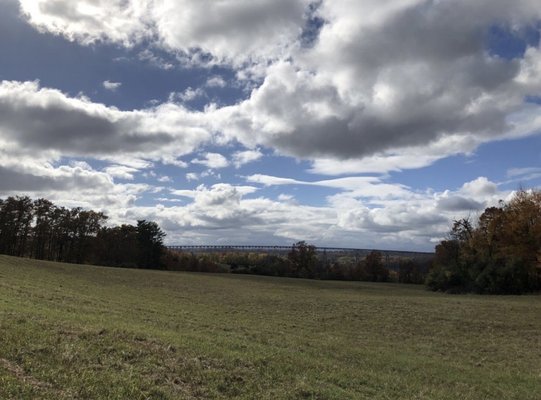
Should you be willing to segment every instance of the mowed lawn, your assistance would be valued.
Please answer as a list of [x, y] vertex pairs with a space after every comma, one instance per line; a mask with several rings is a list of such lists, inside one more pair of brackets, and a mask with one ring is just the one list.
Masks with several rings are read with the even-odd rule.
[[317, 281], [247, 276], [199, 274], [104, 268], [53, 263], [0, 256], [0, 399], [7, 399], [335, 399], [541, 399], [541, 297], [537, 295], [513, 297], [447, 295], [428, 292], [423, 287], [404, 285]]

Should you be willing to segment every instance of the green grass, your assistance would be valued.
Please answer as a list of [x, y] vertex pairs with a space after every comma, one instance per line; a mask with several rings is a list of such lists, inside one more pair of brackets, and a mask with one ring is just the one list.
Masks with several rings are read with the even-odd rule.
[[461, 399], [541, 399], [541, 296], [453, 296], [428, 292], [422, 287], [392, 284], [329, 282], [245, 276], [158, 272], [69, 265], [0, 256], [0, 399], [230, 399]]

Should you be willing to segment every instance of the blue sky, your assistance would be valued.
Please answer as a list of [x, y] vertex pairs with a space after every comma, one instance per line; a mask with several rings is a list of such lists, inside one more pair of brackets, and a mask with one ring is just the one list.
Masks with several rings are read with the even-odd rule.
[[316, 245], [429, 251], [446, 233], [453, 219], [477, 215], [486, 207], [509, 198], [517, 188], [538, 188], [541, 184], [541, 9], [534, 0], [491, 0], [434, 2], [425, 0], [354, 1], [350, 0], [233, 0], [131, 1], [0, 0], [0, 196], [27, 194], [33, 197], [46, 197], [61, 205], [87, 207], [106, 211], [112, 223], [133, 223], [138, 219], [154, 219], [165, 229], [170, 244], [289, 244], [304, 239]]

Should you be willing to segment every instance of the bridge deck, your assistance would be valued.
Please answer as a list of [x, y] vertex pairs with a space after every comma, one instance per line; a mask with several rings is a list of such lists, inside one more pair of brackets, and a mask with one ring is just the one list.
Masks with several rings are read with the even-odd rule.
[[[281, 252], [290, 251], [293, 246], [265, 245], [168, 245], [167, 248], [171, 250], [182, 251], [232, 251], [236, 250], [245, 251], [249, 250], [270, 251], [277, 251]], [[345, 248], [335, 247], [316, 247], [316, 252], [336, 252], [359, 253], [368, 253], [376, 249]], [[386, 255], [422, 256], [429, 256], [434, 254], [430, 252], [406, 251], [398, 250], [376, 250]]]

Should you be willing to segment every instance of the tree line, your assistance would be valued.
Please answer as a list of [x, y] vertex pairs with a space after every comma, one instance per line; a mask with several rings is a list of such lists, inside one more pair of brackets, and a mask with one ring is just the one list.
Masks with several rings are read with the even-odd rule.
[[423, 284], [427, 275], [430, 262], [423, 262], [408, 258], [402, 258], [394, 260], [393, 267], [385, 265], [383, 253], [376, 251], [372, 251], [364, 258], [345, 257], [337, 257], [324, 253], [318, 253], [316, 247], [301, 241], [292, 245], [291, 249], [287, 255], [270, 254], [258, 252], [230, 252], [197, 254], [185, 252], [168, 251], [164, 260], [167, 269], [198, 272], [219, 272], [239, 274], [247, 274], [312, 279], [383, 282], [394, 281], [405, 283]]
[[436, 246], [434, 265], [427, 279], [427, 285], [434, 290], [453, 292], [468, 292], [498, 294], [519, 294], [541, 290], [541, 192], [520, 190], [508, 203], [500, 202], [499, 206], [486, 208], [476, 221], [468, 218], [455, 221], [448, 238]]
[[46, 199], [33, 200], [27, 196], [17, 196], [0, 199], [0, 253], [15, 256], [63, 262], [80, 263], [114, 266], [149, 268], [162, 268], [163, 242], [165, 235], [155, 222], [143, 220], [137, 221], [137, 225], [104, 226], [108, 218], [104, 213], [91, 210], [85, 210], [79, 207], [69, 208], [58, 206]]

